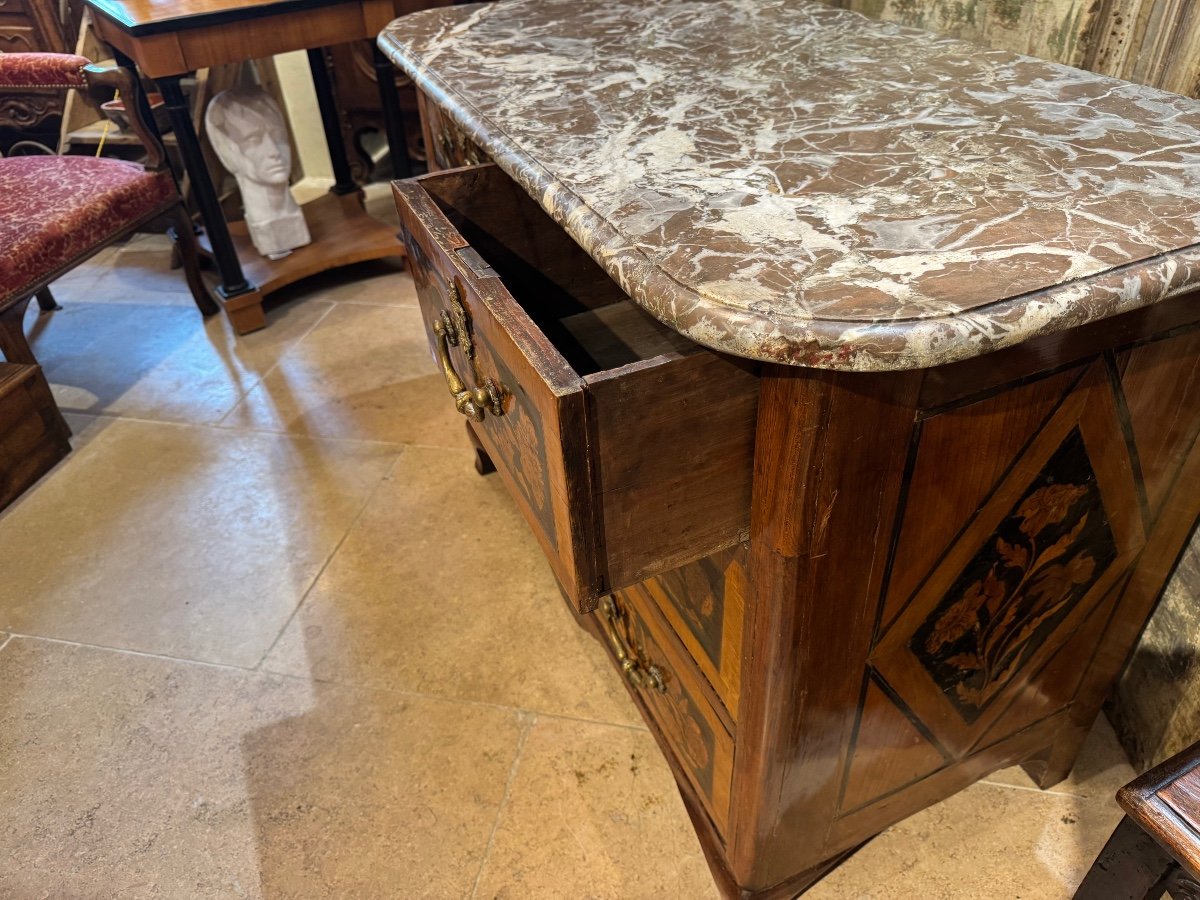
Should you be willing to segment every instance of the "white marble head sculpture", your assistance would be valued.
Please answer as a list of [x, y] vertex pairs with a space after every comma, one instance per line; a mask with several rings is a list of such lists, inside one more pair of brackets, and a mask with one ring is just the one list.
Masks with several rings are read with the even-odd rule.
[[310, 243], [311, 239], [303, 214], [288, 189], [292, 155], [282, 114], [273, 99], [261, 88], [224, 90], [210, 102], [206, 115], [206, 132], [214, 149], [224, 166], [235, 176], [242, 196], [247, 227], [255, 248], [266, 257], [279, 258], [296, 248]]

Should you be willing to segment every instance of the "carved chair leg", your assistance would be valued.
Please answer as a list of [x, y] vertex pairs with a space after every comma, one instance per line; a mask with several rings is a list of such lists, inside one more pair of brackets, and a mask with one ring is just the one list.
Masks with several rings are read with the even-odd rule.
[[1074, 900], [1158, 900], [1169, 887], [1179, 865], [1158, 843], [1127, 817], [1124, 816], [1075, 893]]
[[483, 447], [470, 423], [464, 422], [470, 440], [475, 450], [476, 455], [475, 464], [475, 468], [479, 475], [484, 476], [495, 472], [496, 468], [489, 455]]
[[24, 332], [24, 319], [26, 310], [32, 297], [27, 297], [0, 313], [0, 352], [9, 363], [38, 364], [36, 360]]
[[63, 309], [54, 298], [49, 287], [46, 287], [36, 293], [36, 297], [41, 311], [45, 313]]
[[201, 275], [199, 249], [192, 221], [181, 203], [174, 207], [171, 216], [173, 224], [170, 230], [170, 234], [181, 257], [187, 283], [197, 306], [204, 316], [210, 316], [219, 312], [220, 308], [208, 288]]

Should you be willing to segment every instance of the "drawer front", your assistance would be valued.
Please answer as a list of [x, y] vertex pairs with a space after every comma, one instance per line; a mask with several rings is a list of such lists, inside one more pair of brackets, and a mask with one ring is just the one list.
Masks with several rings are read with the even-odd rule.
[[744, 613], [747, 544], [737, 545], [650, 579], [628, 589], [628, 593], [636, 593], [643, 603], [653, 605], [665, 620], [717, 694], [733, 721], [737, 721], [740, 690], [740, 670]]
[[599, 592], [595, 543], [598, 529], [593, 518], [582, 381], [523, 311], [494, 272], [474, 252], [418, 182], [396, 182], [394, 186], [412, 274], [434, 357], [447, 377], [448, 399], [466, 416], [541, 545], [564, 589], [584, 608], [593, 608]]
[[662, 738], [722, 835], [726, 833], [729, 812], [734, 746], [733, 737], [707, 699], [699, 673], [674, 647], [662, 624], [636, 591], [621, 591], [605, 599], [596, 613], [610, 653], [624, 672]]
[[436, 105], [428, 101], [423, 92], [418, 92], [418, 102], [423, 134], [426, 145], [427, 164], [430, 173], [467, 166], [481, 165], [489, 161], [487, 156], [462, 130], [446, 117]]

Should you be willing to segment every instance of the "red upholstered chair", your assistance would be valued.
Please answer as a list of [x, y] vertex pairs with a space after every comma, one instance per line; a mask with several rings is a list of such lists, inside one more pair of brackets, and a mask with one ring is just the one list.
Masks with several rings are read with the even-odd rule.
[[0, 91], [85, 89], [98, 84], [119, 89], [133, 129], [145, 146], [148, 161], [143, 165], [113, 159], [76, 156], [23, 156], [0, 159], [0, 351], [9, 362], [36, 363], [23, 331], [24, 312], [35, 295], [44, 311], [57, 308], [48, 288], [55, 279], [109, 245], [157, 218], [169, 218], [181, 253], [188, 286], [202, 314], [211, 316], [219, 309], [201, 278], [196, 238], [158, 137], [145, 124], [137, 81], [126, 68], [98, 68], [82, 57], [62, 54], [0, 54]]

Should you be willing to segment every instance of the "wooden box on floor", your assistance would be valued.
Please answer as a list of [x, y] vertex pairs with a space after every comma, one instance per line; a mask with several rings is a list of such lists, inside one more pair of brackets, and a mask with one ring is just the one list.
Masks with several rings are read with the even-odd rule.
[[56, 406], [47, 383], [39, 366], [0, 362], [0, 510], [4, 509], [70, 452], [69, 429]]

